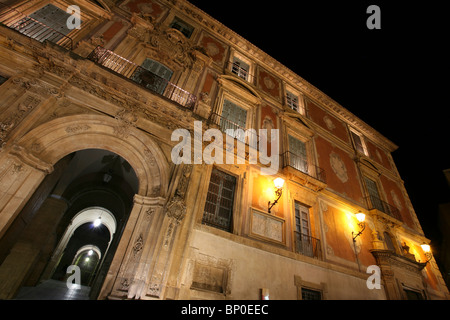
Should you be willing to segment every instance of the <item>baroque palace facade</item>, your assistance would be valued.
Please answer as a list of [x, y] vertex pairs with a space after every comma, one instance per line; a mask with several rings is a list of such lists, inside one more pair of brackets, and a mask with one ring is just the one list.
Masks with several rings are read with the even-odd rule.
[[[24, 291], [53, 282], [67, 283], [69, 266], [79, 266], [81, 286], [88, 289], [90, 299], [350, 299], [449, 299], [449, 294], [433, 257], [420, 247], [427, 242], [390, 153], [398, 147], [299, 76], [185, 0], [0, 1], [0, 299], [14, 299]], [[233, 155], [223, 164], [194, 159], [195, 147], [186, 157], [194, 161], [174, 164], [171, 153], [180, 142], [171, 136], [176, 129], [187, 129], [193, 139], [199, 135], [194, 123], [201, 123], [200, 135], [213, 128], [223, 132], [227, 129], [276, 129], [280, 137], [267, 135], [268, 155], [251, 164], [249, 157], [255, 147], [235, 131], [233, 146], [224, 138], [214, 140]], [[261, 170], [268, 166], [267, 156], [280, 165], [274, 175], [262, 175]], [[273, 179], [282, 178], [285, 182], [275, 190]], [[357, 221], [358, 213], [366, 214], [364, 222]], [[206, 150], [212, 142], [204, 141], [200, 147]]]

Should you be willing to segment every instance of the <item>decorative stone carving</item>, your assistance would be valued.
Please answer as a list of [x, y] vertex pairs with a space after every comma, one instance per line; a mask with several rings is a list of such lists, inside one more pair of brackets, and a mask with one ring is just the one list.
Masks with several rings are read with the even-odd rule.
[[187, 68], [192, 68], [195, 61], [195, 57], [193, 53], [194, 48], [190, 41], [184, 37], [182, 33], [177, 30], [170, 28], [163, 30], [156, 28], [150, 33], [148, 44], [153, 48], [157, 50], [160, 57], [166, 61], [175, 61], [186, 69]]
[[192, 172], [192, 165], [185, 165], [182, 170], [181, 177], [178, 184], [176, 192], [176, 196], [177, 195], [181, 197], [184, 198], [187, 188], [191, 172]]
[[155, 209], [153, 208], [148, 208], [145, 212], [145, 218], [146, 220], [150, 220], [153, 215], [154, 215], [155, 211]]
[[83, 124], [77, 124], [79, 125], [74, 125], [66, 127], [65, 131], [70, 134], [76, 134], [89, 130], [91, 127], [89, 125]]
[[200, 97], [201, 101], [209, 105], [211, 103], [211, 99], [208, 92], [202, 92], [200, 95]]
[[138, 119], [138, 118], [135, 111], [133, 110], [127, 109], [123, 109], [117, 113], [115, 117], [118, 121], [119, 125], [114, 128], [114, 133], [121, 137], [126, 138], [129, 136], [131, 126], [132, 127], [136, 127], [136, 123]]
[[133, 256], [135, 257], [142, 251], [143, 247], [143, 237], [141, 233], [138, 238], [134, 244], [133, 247]]
[[331, 131], [336, 128], [336, 127], [331, 118], [326, 115], [323, 118], [323, 120], [325, 123], [328, 129]]
[[340, 181], [344, 183], [348, 181], [348, 176], [346, 167], [339, 155], [334, 152], [330, 152], [330, 164], [333, 171], [339, 179]]
[[186, 214], [186, 206], [184, 201], [182, 197], [178, 195], [175, 195], [169, 202], [167, 205], [167, 216], [174, 219], [178, 225], [182, 220], [183, 220]]
[[42, 101], [32, 96], [28, 96], [20, 102], [15, 110], [7, 119], [0, 123], [0, 152], [6, 143], [6, 139], [8, 135], [22, 120], [25, 116], [31, 112], [35, 107]]

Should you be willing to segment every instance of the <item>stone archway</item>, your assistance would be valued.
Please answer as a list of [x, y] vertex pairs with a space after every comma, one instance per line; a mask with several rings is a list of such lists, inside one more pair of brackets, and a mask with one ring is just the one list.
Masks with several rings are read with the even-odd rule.
[[[7, 203], [0, 208], [0, 239], [46, 176], [55, 170], [55, 164], [70, 153], [86, 149], [101, 149], [111, 151], [126, 159], [134, 170], [139, 182], [138, 192], [134, 197], [132, 209], [100, 293], [99, 298], [106, 298], [115, 286], [119, 295], [130, 296], [129, 289], [134, 288], [131, 297], [136, 295], [135, 286], [126, 284], [135, 284], [139, 278], [141, 290], [151, 272], [151, 267], [164, 217], [163, 208], [166, 203], [169, 183], [169, 166], [163, 153], [157, 144], [145, 133], [134, 128], [127, 128], [126, 135], [115, 119], [97, 115], [76, 115], [53, 120], [36, 127], [24, 136], [14, 145], [4, 150], [0, 157], [0, 191], [0, 202]], [[0, 269], [0, 278], [5, 278], [1, 286], [2, 298], [7, 299], [13, 297], [21, 279], [7, 279], [11, 266], [3, 265]], [[25, 272], [37, 254], [32, 246], [17, 249], [23, 255], [29, 257], [28, 261], [22, 261], [17, 272]]]

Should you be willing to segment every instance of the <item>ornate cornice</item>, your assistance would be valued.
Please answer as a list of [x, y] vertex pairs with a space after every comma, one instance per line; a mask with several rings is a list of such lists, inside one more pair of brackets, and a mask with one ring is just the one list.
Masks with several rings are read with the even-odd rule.
[[389, 250], [381, 250], [373, 249], [369, 250], [376, 259], [378, 264], [387, 264], [396, 266], [402, 268], [404, 268], [410, 271], [416, 272], [420, 272], [426, 265], [426, 263], [421, 263], [413, 260], [401, 255], [395, 253]]
[[210, 31], [221, 36], [226, 41], [239, 49], [244, 51], [266, 68], [270, 69], [286, 80], [289, 84], [297, 87], [309, 97], [318, 102], [334, 115], [348, 124], [357, 129], [368, 138], [383, 147], [390, 152], [394, 151], [399, 147], [392, 142], [362, 120], [304, 79], [269, 55], [203, 11], [185, 0], [176, 1], [175, 7], [184, 13]]

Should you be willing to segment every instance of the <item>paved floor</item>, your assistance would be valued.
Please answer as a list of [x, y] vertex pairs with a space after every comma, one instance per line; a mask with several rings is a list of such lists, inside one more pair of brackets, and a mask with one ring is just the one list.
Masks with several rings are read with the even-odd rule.
[[22, 287], [14, 300], [89, 300], [89, 295], [90, 287], [82, 286], [78, 289], [71, 289], [67, 288], [66, 283], [61, 281], [53, 280], [46, 280], [40, 284], [35, 287]]

